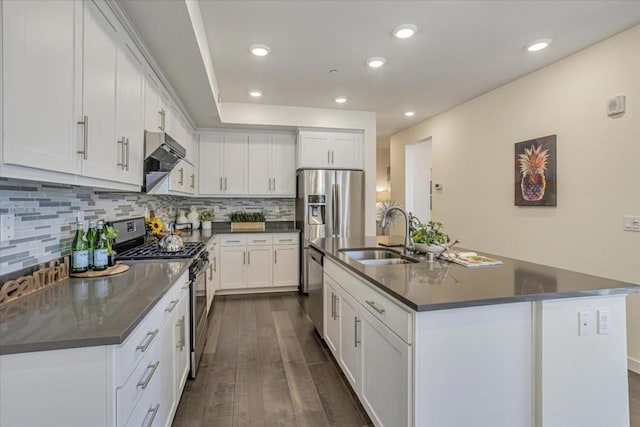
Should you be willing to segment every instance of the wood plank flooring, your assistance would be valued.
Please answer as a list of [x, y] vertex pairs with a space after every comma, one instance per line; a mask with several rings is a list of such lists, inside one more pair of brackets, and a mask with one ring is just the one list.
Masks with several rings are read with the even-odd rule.
[[215, 297], [203, 359], [196, 379], [188, 381], [176, 413], [173, 427], [256, 426], [371, 426], [371, 421], [337, 369], [326, 347], [322, 345], [303, 309], [296, 293]]
[[[322, 345], [300, 304], [306, 302], [294, 293], [215, 297], [207, 341], [197, 379], [188, 381], [177, 411], [173, 426], [180, 427], [252, 426], [337, 426], [341, 427], [370, 426], [371, 422], [334, 363], [326, 347]], [[629, 371], [630, 427], [640, 427], [640, 375]]]

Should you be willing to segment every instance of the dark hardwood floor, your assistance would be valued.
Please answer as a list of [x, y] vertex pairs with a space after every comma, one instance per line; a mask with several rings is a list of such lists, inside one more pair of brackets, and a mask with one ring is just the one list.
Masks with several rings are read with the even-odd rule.
[[300, 305], [297, 293], [215, 297], [207, 342], [197, 379], [187, 382], [173, 423], [175, 427], [253, 426], [369, 426], [371, 422], [334, 364], [327, 348], [323, 346]]
[[[207, 342], [197, 379], [188, 381], [177, 411], [173, 427], [251, 426], [334, 426], [345, 427], [371, 425], [370, 420], [335, 366], [327, 348], [322, 345], [300, 304], [299, 297], [294, 293], [216, 297], [210, 322]], [[640, 427], [640, 375], [629, 371], [630, 427]]]

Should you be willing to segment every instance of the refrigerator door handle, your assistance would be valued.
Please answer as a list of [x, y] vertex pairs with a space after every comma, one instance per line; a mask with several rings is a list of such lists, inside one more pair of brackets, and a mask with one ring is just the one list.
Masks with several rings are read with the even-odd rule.
[[339, 192], [339, 184], [333, 184], [333, 194], [332, 198], [333, 206], [333, 232], [334, 236], [341, 236], [340, 223]]

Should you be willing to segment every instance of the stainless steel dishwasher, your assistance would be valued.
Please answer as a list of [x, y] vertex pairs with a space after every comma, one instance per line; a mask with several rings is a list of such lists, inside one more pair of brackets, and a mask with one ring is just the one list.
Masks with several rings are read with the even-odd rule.
[[323, 254], [319, 251], [312, 247], [309, 247], [307, 256], [308, 260], [308, 302], [307, 306], [308, 314], [312, 321], [317, 332], [323, 338]]

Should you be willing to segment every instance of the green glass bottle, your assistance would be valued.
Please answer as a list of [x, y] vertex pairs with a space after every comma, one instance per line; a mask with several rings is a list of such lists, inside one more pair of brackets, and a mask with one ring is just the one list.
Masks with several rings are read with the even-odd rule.
[[92, 269], [94, 265], [93, 260], [93, 254], [95, 246], [97, 233], [96, 230], [96, 221], [89, 221], [89, 229], [87, 233], [88, 251], [88, 256], [89, 268]]
[[106, 235], [104, 227], [104, 223], [102, 221], [98, 223], [97, 228], [93, 253], [94, 257], [93, 264], [93, 269], [98, 271], [107, 269], [108, 263], [108, 247]]
[[88, 244], [86, 235], [84, 232], [83, 222], [79, 221], [77, 224], [77, 230], [72, 245], [72, 249], [71, 272], [76, 273], [80, 273], [88, 271], [89, 267]]

